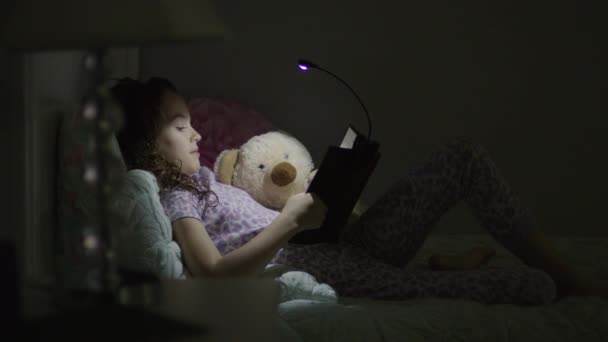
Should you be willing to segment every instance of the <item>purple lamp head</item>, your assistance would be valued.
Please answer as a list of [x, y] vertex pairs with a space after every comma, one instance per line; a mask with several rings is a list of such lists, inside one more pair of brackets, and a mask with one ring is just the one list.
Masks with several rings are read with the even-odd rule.
[[315, 64], [309, 61], [303, 59], [299, 59], [301, 60], [298, 60], [298, 68], [302, 71], [307, 71], [312, 68], [317, 68], [319, 67]]

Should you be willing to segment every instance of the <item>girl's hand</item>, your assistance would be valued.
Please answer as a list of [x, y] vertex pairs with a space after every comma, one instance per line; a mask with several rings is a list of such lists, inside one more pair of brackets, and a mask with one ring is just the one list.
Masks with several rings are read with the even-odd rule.
[[299, 193], [290, 197], [287, 201], [281, 212], [281, 213], [288, 221], [296, 226], [296, 230], [300, 231], [319, 228], [322, 224], [325, 218], [327, 208], [320, 198], [314, 194], [310, 193]]

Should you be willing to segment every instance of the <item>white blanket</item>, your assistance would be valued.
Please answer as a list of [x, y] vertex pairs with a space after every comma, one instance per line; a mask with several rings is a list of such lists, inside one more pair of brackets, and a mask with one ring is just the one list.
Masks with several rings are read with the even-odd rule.
[[[590, 341], [608, 341], [608, 299], [596, 297], [573, 297], [545, 306], [518, 306], [509, 304], [485, 305], [471, 301], [446, 299], [378, 300], [341, 297], [337, 303], [331, 303], [302, 299], [287, 301], [280, 304], [278, 310], [284, 327], [288, 326], [292, 331], [281, 330], [282, 340], [297, 341], [349, 341], [464, 341], [471, 342], [499, 341], [504, 342], [527, 341]], [[497, 250], [497, 254], [486, 267], [495, 266], [510, 266], [521, 263], [487, 235], [459, 235], [455, 236], [431, 236], [407, 268], [414, 269], [427, 268], [426, 261], [433, 252], [452, 253], [461, 252], [475, 245], [494, 246]], [[557, 247], [582, 270], [592, 271], [605, 280], [608, 275], [608, 238], [583, 238], [565, 237], [555, 239]]]

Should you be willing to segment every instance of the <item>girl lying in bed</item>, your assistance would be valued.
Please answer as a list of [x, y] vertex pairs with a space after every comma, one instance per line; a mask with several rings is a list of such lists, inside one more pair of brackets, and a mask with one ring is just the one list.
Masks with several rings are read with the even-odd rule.
[[[529, 223], [529, 216], [484, 149], [466, 141], [456, 141], [435, 152], [423, 166], [409, 172], [364, 213], [358, 221], [346, 228], [338, 244], [295, 245], [286, 243], [295, 233], [320, 226], [326, 211], [325, 205], [313, 194], [302, 193], [292, 196], [280, 212], [263, 207], [241, 190], [216, 181], [213, 172], [199, 163], [198, 143], [202, 137], [191, 127], [189, 112], [185, 102], [171, 83], [165, 79], [153, 78], [145, 82], [122, 78], [112, 89], [113, 95], [124, 110], [125, 124], [117, 139], [128, 169], [145, 169], [155, 174], [161, 189], [161, 202], [172, 224], [175, 239], [181, 248], [185, 265], [193, 276], [239, 276], [260, 274], [268, 264], [285, 264], [315, 275], [318, 281], [330, 284], [343, 296], [401, 299], [427, 297], [460, 298], [489, 303], [539, 304], [570, 295], [600, 295], [600, 289], [580, 274], [557, 253], [543, 234]], [[455, 258], [435, 257], [434, 267], [447, 270], [412, 271], [404, 269], [421, 246], [439, 218], [459, 201], [465, 201], [471, 208], [483, 227], [500, 243], [530, 266], [510, 269], [474, 269], [491, 251], [475, 250], [465, 256]]]

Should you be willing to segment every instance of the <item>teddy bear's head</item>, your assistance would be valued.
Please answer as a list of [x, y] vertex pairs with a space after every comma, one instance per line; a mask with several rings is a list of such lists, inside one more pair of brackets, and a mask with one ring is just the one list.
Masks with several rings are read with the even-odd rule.
[[264, 134], [255, 136], [250, 139], [237, 150], [226, 150], [219, 155], [214, 166], [214, 172], [218, 181], [223, 183], [230, 184], [247, 192], [262, 205], [270, 208], [281, 209], [289, 197], [294, 194], [305, 191], [308, 185], [314, 165], [310, 154], [303, 144], [293, 137], [283, 132], [272, 131]]

